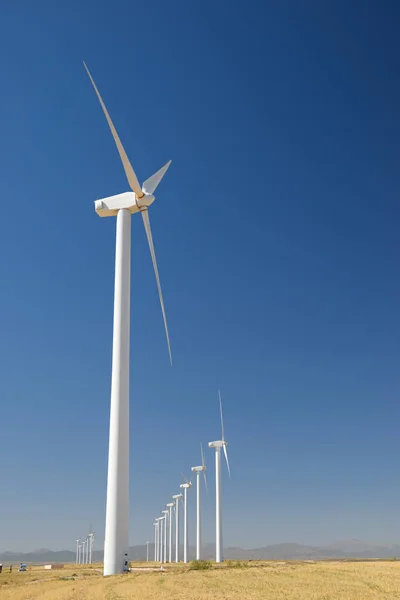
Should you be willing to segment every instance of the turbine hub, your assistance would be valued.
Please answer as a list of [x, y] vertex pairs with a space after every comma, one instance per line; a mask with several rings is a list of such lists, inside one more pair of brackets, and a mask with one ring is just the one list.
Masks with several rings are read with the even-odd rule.
[[136, 203], [140, 211], [141, 210], [145, 210], [153, 203], [155, 199], [154, 195], [144, 192], [143, 197], [142, 195], [139, 199], [136, 195]]

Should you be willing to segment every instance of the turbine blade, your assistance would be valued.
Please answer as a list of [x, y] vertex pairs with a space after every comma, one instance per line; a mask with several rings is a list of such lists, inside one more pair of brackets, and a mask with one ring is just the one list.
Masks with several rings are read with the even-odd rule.
[[222, 402], [221, 397], [220, 390], [218, 390], [219, 399], [220, 409], [221, 426], [222, 432], [222, 441], [225, 441], [224, 432], [223, 414], [222, 409]]
[[204, 479], [205, 487], [207, 495], [208, 495], [208, 488], [206, 475], [206, 471], [205, 470], [203, 471]]
[[204, 453], [203, 450], [202, 443], [200, 443], [201, 451], [202, 463], [202, 467], [206, 466], [205, 465]]
[[132, 190], [139, 198], [143, 196], [143, 193], [135, 173], [132, 167], [116, 130], [105, 105], [94, 81], [85, 62], [83, 63], [99, 100], [111, 131], [113, 137], [119, 153], [124, 169], [128, 182]]
[[230, 468], [228, 458], [227, 449], [225, 443], [223, 447], [224, 448], [224, 452], [227, 465], [229, 476], [230, 479], [231, 477]]
[[172, 356], [170, 344], [168, 328], [162, 293], [157, 264], [154, 247], [151, 230], [149, 217], [147, 209], [141, 211], [142, 216], [145, 229], [148, 241], [153, 264], [156, 279], [160, 302], [164, 323], [171, 366], [172, 366]]
[[189, 484], [189, 482], [183, 473], [181, 471], [181, 474], [186, 483]]
[[164, 176], [170, 165], [172, 161], [170, 160], [160, 169], [145, 181], [142, 186], [142, 191], [151, 194], [153, 194], [155, 190], [158, 186]]

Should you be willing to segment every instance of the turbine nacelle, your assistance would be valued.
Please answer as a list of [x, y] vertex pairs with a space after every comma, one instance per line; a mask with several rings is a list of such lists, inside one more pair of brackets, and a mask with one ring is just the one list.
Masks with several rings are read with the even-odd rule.
[[121, 194], [116, 195], [95, 201], [95, 212], [101, 217], [105, 217], [116, 216], [119, 210], [124, 209], [128, 210], [133, 214], [149, 207], [154, 202], [155, 198], [152, 194], [144, 193], [142, 197], [138, 198], [134, 192], [126, 192]]
[[174, 503], [169, 503], [165, 506], [170, 507], [174, 507]]
[[227, 442], [225, 441], [212, 441], [214, 442], [209, 442], [208, 446], [211, 448], [221, 448], [227, 445]]
[[196, 467], [191, 467], [191, 471], [194, 472], [201, 472], [206, 470], [206, 467], [204, 466], [194, 466]]
[[180, 488], [185, 489], [186, 489], [190, 488], [192, 484], [190, 483], [184, 483], [186, 484], [182, 484], [181, 483]]
[[183, 497], [182, 494], [178, 494], [171, 497], [174, 499], [178, 499]]

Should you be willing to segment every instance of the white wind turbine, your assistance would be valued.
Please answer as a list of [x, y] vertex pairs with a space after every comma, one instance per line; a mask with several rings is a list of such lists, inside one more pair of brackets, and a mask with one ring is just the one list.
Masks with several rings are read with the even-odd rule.
[[166, 563], [167, 561], [167, 525], [169, 513], [169, 510], [163, 510], [162, 512], [164, 515], [164, 545], [163, 562]]
[[218, 441], [210, 442], [209, 445], [210, 448], [215, 448], [216, 452], [215, 456], [216, 460], [216, 537], [216, 562], [218, 563], [223, 562], [223, 538], [222, 515], [222, 499], [221, 476], [221, 448], [223, 448], [227, 465], [229, 476], [230, 478], [230, 470], [227, 452], [227, 443], [225, 439], [224, 430], [221, 395], [218, 390], [219, 399], [222, 435], [222, 439]]
[[167, 506], [169, 509], [169, 539], [168, 562], [171, 563], [172, 561], [172, 508], [174, 507], [174, 503], [168, 503]]
[[187, 491], [192, 485], [191, 481], [188, 481], [182, 472], [182, 476], [185, 480], [185, 483], [180, 485], [180, 488], [184, 490], [184, 563], [188, 563], [188, 504]]
[[171, 497], [176, 501], [175, 504], [175, 562], [178, 563], [179, 561], [179, 500], [182, 499], [182, 494], [178, 494]]
[[79, 545], [80, 541], [78, 538], [76, 541], [76, 564], [78, 564], [79, 556]]
[[131, 245], [131, 214], [141, 213], [147, 237], [156, 278], [171, 364], [172, 358], [166, 317], [148, 212], [148, 208], [155, 199], [153, 194], [166, 172], [171, 161], [144, 182], [141, 187], [102, 99], [86, 64], [84, 64], [101, 105], [117, 147], [129, 185], [132, 191], [95, 201], [95, 209], [98, 215], [104, 217], [117, 216], [116, 239], [114, 310], [111, 397], [106, 517], [104, 553], [104, 576], [124, 572], [129, 545], [129, 365], [130, 343], [130, 267]]
[[203, 472], [204, 478], [204, 483], [207, 492], [207, 486], [206, 469], [204, 457], [203, 448], [201, 444], [201, 454], [202, 462], [201, 466], [192, 467], [191, 470], [196, 473], [196, 482], [197, 502], [196, 513], [197, 511], [196, 520], [196, 560], [201, 560], [201, 548], [202, 540], [201, 533], [202, 535], [201, 524], [201, 479], [200, 481], [201, 472]]
[[96, 533], [92, 532], [92, 527], [91, 530], [89, 534], [89, 564], [92, 564], [93, 555], [94, 541], [95, 534]]
[[161, 526], [160, 519], [159, 517], [155, 519], [157, 523], [157, 562], [161, 561], [160, 560], [160, 546], [161, 530]]
[[82, 543], [82, 561], [81, 559], [82, 564], [85, 564], [86, 561], [85, 560], [86, 543], [86, 540], [83, 540]]
[[155, 520], [157, 520], [159, 525], [158, 530], [158, 561], [162, 563], [163, 561], [163, 525], [164, 517], [159, 517]]
[[157, 555], [158, 537], [158, 523], [156, 520], [153, 524], [153, 525], [155, 529], [155, 535], [154, 554], [154, 561], [157, 561]]
[[160, 562], [163, 563], [164, 561], [164, 544], [165, 536], [166, 520], [165, 516], [161, 516], [163, 517], [160, 517], [161, 530], [160, 541]]

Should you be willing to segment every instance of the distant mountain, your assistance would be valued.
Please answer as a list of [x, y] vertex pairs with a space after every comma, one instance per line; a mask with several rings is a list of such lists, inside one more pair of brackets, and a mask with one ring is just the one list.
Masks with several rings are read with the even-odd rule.
[[[235, 560], [297, 560], [346, 559], [363, 559], [400, 557], [400, 544], [368, 544], [356, 539], [338, 541], [325, 546], [311, 546], [294, 543], [282, 543], [255, 549], [244, 549], [237, 547], [231, 547], [225, 548], [225, 558]], [[75, 563], [75, 552], [66, 550], [56, 551], [41, 549], [29, 553], [15, 552], [7, 552], [0, 553], [0, 562], [9, 564], [22, 562], [31, 563]], [[146, 560], [147, 545], [139, 545], [130, 548], [129, 558], [133, 561], [142, 561]], [[212, 559], [215, 555], [215, 544], [206, 544], [203, 548], [203, 559]], [[103, 558], [103, 551], [94, 551], [93, 562], [101, 562]], [[193, 560], [195, 556], [195, 547], [189, 547], [189, 560]], [[154, 556], [154, 544], [149, 544], [149, 553], [150, 561]]]

